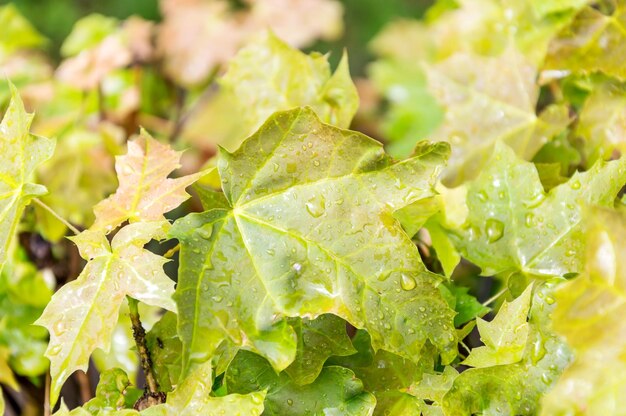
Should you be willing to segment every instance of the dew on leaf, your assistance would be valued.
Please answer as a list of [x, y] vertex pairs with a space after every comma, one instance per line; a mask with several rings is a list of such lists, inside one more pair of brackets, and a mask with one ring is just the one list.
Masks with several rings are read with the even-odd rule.
[[48, 354], [52, 356], [57, 355], [58, 355], [61, 350], [61, 345], [56, 345], [49, 350]]
[[485, 232], [487, 236], [488, 241], [491, 243], [495, 242], [501, 239], [504, 233], [504, 225], [501, 221], [492, 218], [487, 220], [486, 223]]
[[401, 278], [401, 282], [400, 282], [402, 289], [408, 291], [412, 290], [416, 287], [416, 283], [415, 279], [411, 276], [402, 273]]
[[324, 214], [326, 209], [326, 202], [324, 197], [317, 197], [308, 201], [305, 205], [307, 211], [313, 218], [318, 218]]

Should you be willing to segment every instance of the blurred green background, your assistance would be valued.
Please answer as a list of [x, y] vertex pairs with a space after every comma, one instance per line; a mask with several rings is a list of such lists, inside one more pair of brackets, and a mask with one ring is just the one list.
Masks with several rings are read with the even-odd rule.
[[[160, 18], [158, 0], [0, 0], [0, 4], [13, 3], [35, 26], [40, 31], [51, 40], [48, 46], [50, 55], [57, 58], [61, 43], [70, 32], [75, 21], [82, 17], [91, 13], [98, 13], [122, 19], [134, 14], [157, 22]], [[341, 55], [341, 51], [345, 48], [349, 51], [351, 68], [354, 75], [363, 75], [365, 66], [371, 58], [367, 48], [368, 41], [387, 23], [398, 17], [410, 18], [420, 17], [433, 1], [429, 0], [341, 0], [345, 8], [345, 30], [342, 38], [330, 44], [321, 43], [309, 48], [324, 52], [332, 51], [331, 61], [336, 62]], [[235, 5], [240, 4], [243, 0], [229, 0]]]

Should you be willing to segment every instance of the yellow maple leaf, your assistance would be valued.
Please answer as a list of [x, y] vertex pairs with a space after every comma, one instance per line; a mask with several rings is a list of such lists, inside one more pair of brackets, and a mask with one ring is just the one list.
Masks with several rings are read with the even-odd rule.
[[175, 208], [188, 198], [185, 188], [195, 182], [202, 174], [198, 173], [178, 178], [168, 178], [169, 173], [180, 167], [180, 152], [174, 151], [167, 145], [159, 143], [143, 130], [138, 138], [128, 143], [128, 154], [116, 157], [116, 170], [119, 182], [119, 187], [115, 193], [99, 203], [94, 208], [96, 219], [91, 229], [105, 229], [109, 231], [128, 220], [130, 222], [163, 220], [163, 214]]

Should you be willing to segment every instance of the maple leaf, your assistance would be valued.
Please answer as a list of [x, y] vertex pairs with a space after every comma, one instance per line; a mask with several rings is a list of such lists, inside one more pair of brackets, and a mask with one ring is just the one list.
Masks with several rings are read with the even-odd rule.
[[105, 77], [110, 74], [113, 70], [125, 67], [131, 63], [132, 56], [122, 36], [118, 34], [112, 34], [106, 38], [100, 43], [92, 48], [82, 51], [77, 55], [63, 61], [56, 72], [56, 77], [61, 81], [83, 90], [88, 91], [98, 87]]
[[590, 73], [599, 71], [622, 80], [626, 79], [626, 68], [622, 58], [626, 52], [626, 34], [624, 29], [626, 25], [626, 5], [620, 0], [611, 6], [612, 11], [609, 15], [591, 6], [586, 8], [576, 15], [575, 20], [551, 41], [544, 67], [549, 69], [579, 73]]
[[538, 116], [534, 112], [540, 88], [535, 83], [536, 71], [517, 50], [508, 49], [499, 57], [482, 57], [470, 54], [456, 54], [442, 62], [426, 66], [429, 90], [445, 109], [444, 120], [437, 130], [430, 135], [432, 139], [449, 140], [453, 146], [448, 168], [444, 178], [446, 184], [453, 186], [475, 177], [488, 159], [496, 142], [501, 141], [512, 147], [518, 155], [528, 160], [534, 156], [539, 149], [555, 135], [563, 130], [569, 122], [567, 110], [564, 106], [551, 105]]
[[168, 178], [169, 173], [180, 167], [180, 153], [173, 150], [167, 145], [162, 144], [155, 140], [143, 130], [138, 138], [128, 143], [128, 151], [126, 155], [116, 157], [116, 170], [119, 182], [119, 187], [115, 193], [99, 203], [94, 208], [96, 219], [91, 228], [96, 229], [105, 228], [108, 232], [128, 219], [130, 222], [143, 221], [153, 221], [163, 219], [163, 214], [175, 208], [190, 197], [184, 190], [200, 177], [201, 173], [194, 174], [178, 178]]
[[477, 179], [468, 185], [467, 203], [469, 210], [465, 225], [451, 233], [451, 237], [466, 258], [482, 268], [483, 274], [488, 275], [510, 272], [521, 272], [527, 275], [555, 276], [582, 271], [582, 258], [576, 254], [581, 251], [584, 240], [582, 233], [581, 203], [613, 207], [615, 197], [626, 180], [626, 158], [610, 162], [599, 161], [587, 172], [577, 172], [568, 182], [555, 187], [546, 193], [543, 188], [535, 166], [518, 158], [513, 151], [505, 145], [498, 143], [491, 159]]
[[357, 110], [359, 99], [355, 86], [350, 77], [347, 58], [345, 54], [333, 74], [327, 56], [316, 53], [306, 54], [292, 47], [268, 32], [240, 50], [229, 63], [228, 71], [219, 79], [220, 91], [215, 98], [195, 114], [185, 129], [183, 135], [190, 138], [197, 146], [214, 148], [217, 144], [231, 151], [235, 150], [245, 138], [254, 133], [270, 115], [277, 111], [287, 110], [299, 106], [311, 106], [323, 121], [344, 128], [349, 126]]
[[305, 385], [298, 385], [285, 373], [276, 374], [270, 364], [263, 358], [253, 353], [246, 351], [240, 351], [229, 367], [225, 375], [225, 384], [230, 392], [255, 394], [254, 392], [266, 390], [264, 415], [272, 416], [313, 414], [318, 415], [330, 415], [339, 414], [349, 416], [368, 416], [372, 414], [377, 401], [373, 395], [365, 390], [363, 384], [350, 369], [337, 366], [327, 366], [323, 368], [320, 374], [312, 383]]
[[477, 324], [481, 339], [486, 344], [472, 349], [469, 356], [461, 363], [473, 367], [486, 367], [505, 364], [510, 364], [520, 361], [523, 356], [530, 328], [526, 321], [530, 306], [532, 290], [532, 285], [529, 285], [523, 293], [512, 302], [505, 302], [500, 308], [494, 319], [490, 323], [477, 317]]
[[164, 58], [164, 69], [167, 74], [181, 84], [188, 86], [197, 85], [204, 81], [216, 67], [229, 60], [236, 52], [247, 35], [247, 28], [231, 15], [228, 2], [221, 0], [208, 2], [204, 1], [191, 1], [165, 0], [160, 2], [164, 18], [158, 33], [157, 46], [160, 53]]
[[[429, 411], [433, 412], [433, 413], [437, 411], [442, 412], [440, 409], [444, 396], [451, 388], [456, 377], [458, 377], [459, 373], [454, 367], [446, 366], [441, 374], [436, 374], [424, 373], [420, 381], [412, 384], [407, 391], [410, 394], [422, 400], [429, 400], [432, 404], [422, 404], [423, 407], [435, 407]], [[430, 414], [427, 410], [425, 414]]]
[[445, 416], [463, 416], [476, 414], [495, 415], [513, 415], [532, 416], [538, 413], [540, 405], [540, 399], [555, 383], [572, 358], [569, 349], [562, 339], [551, 328], [550, 314], [554, 312], [556, 305], [554, 301], [554, 290], [565, 280], [560, 278], [537, 284], [532, 297], [528, 323], [529, 328], [522, 361], [510, 364], [468, 369], [456, 376], [448, 392], [438, 392], [438, 398], [444, 393], [440, 403]]
[[27, 113], [15, 87], [11, 84], [12, 97], [11, 102], [0, 125], [0, 154], [2, 158], [0, 165], [0, 270], [7, 259], [7, 250], [18, 225], [25, 206], [34, 198], [48, 192], [44, 186], [29, 182], [31, 176], [36, 167], [51, 157], [55, 147], [55, 141], [44, 137], [34, 136], [28, 132], [33, 118], [32, 114]]
[[224, 339], [262, 354], [280, 371], [293, 361], [296, 348], [294, 331], [283, 317], [314, 317], [324, 313], [332, 313], [371, 333], [374, 347], [395, 352], [409, 359], [417, 360], [427, 340], [441, 350], [445, 362], [456, 356], [456, 339], [452, 324], [454, 314], [435, 287], [441, 279], [426, 270], [415, 246], [392, 215], [396, 209], [434, 195], [433, 185], [448, 152], [448, 144], [422, 144], [413, 158], [394, 164], [376, 141], [358, 133], [323, 124], [310, 108], [276, 113], [234, 153], [221, 152], [218, 163], [224, 194], [229, 205], [186, 216], [175, 223], [170, 234], [181, 242], [179, 281], [175, 297], [179, 307], [179, 332], [184, 345], [183, 360], [186, 369], [192, 361], [207, 361]]
[[626, 392], [626, 380], [624, 376], [626, 369], [626, 323], [623, 318], [626, 311], [626, 270], [624, 260], [626, 253], [626, 217], [624, 213], [600, 208], [588, 208], [585, 216], [586, 260], [585, 269], [581, 275], [562, 286], [552, 299], [557, 303], [553, 315], [553, 326], [556, 332], [564, 337], [574, 350], [575, 359], [543, 401], [543, 415], [560, 414], [618, 415], [623, 413], [620, 404]]
[[258, 26], [259, 30], [270, 28], [275, 34], [293, 47], [300, 48], [309, 46], [317, 39], [323, 39], [329, 41], [337, 39], [341, 35], [343, 28], [342, 20], [343, 8], [340, 2], [333, 0], [247, 0], [250, 6], [249, 26]]
[[356, 352], [346, 331], [346, 325], [345, 321], [331, 314], [324, 314], [312, 320], [297, 318], [292, 318], [289, 322], [296, 333], [297, 341], [297, 348], [295, 360], [284, 370], [296, 384], [302, 385], [311, 383], [316, 379], [327, 359], [332, 356], [343, 356], [352, 354]]
[[614, 82], [607, 82], [594, 87], [585, 101], [580, 111], [576, 132], [587, 140], [584, 151], [588, 156], [587, 164], [600, 159], [609, 159], [615, 150], [619, 150], [622, 154], [626, 154], [626, 97], [624, 88], [621, 84]]
[[431, 371], [434, 367], [437, 354], [432, 345], [425, 346], [421, 353], [421, 358], [417, 363], [384, 350], [375, 351], [371, 343], [371, 336], [365, 330], [358, 330], [352, 340], [353, 345], [358, 351], [353, 355], [338, 357], [332, 357], [326, 362], [325, 366], [339, 366], [348, 368], [354, 372], [357, 378], [362, 380], [366, 391], [371, 392], [376, 398], [376, 405], [375, 414], [411, 415], [420, 414], [412, 410], [421, 408], [422, 403], [414, 397], [406, 393], [407, 388], [419, 380], [426, 371]]
[[139, 414], [146, 416], [168, 416], [176, 414], [183, 415], [195, 415], [218, 416], [226, 415], [233, 416], [260, 416], [264, 411], [264, 400], [267, 394], [263, 391], [246, 394], [231, 394], [220, 397], [213, 397], [209, 394], [213, 383], [211, 362], [207, 362], [193, 371], [174, 391], [168, 394], [166, 403], [150, 407]]
[[166, 220], [131, 224], [121, 229], [109, 244], [103, 230], [88, 230], [73, 238], [87, 264], [77, 279], [61, 287], [54, 295], [36, 324], [47, 328], [50, 334], [50, 340], [46, 353], [51, 363], [51, 404], [56, 403], [63, 382], [77, 369], [86, 371], [91, 353], [98, 347], [108, 352], [112, 334], [117, 323], [120, 306], [127, 295], [147, 304], [175, 311], [176, 306], [171, 298], [175, 285], [162, 270], [165, 259], [142, 248], [152, 238], [163, 239], [169, 224]]

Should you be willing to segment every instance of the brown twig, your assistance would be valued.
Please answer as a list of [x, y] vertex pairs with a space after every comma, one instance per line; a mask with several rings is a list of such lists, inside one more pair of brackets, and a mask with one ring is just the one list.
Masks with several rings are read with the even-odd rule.
[[51, 378], [50, 373], [48, 370], [46, 373], [45, 380], [44, 401], [44, 416], [50, 416], [51, 414], [50, 399], [50, 394]]
[[146, 382], [146, 386], [149, 392], [153, 393], [157, 393], [159, 389], [159, 386], [153, 373], [150, 353], [147, 347], [145, 336], [145, 331], [141, 323], [138, 308], [138, 301], [128, 296], [127, 297], [129, 308], [129, 313], [132, 325], [133, 333], [140, 359]]
[[76, 375], [76, 380], [79, 386], [80, 396], [83, 405], [90, 400], [91, 400], [92, 396], [91, 387], [91, 383], [87, 374], [83, 371], [79, 371], [75, 373]]

